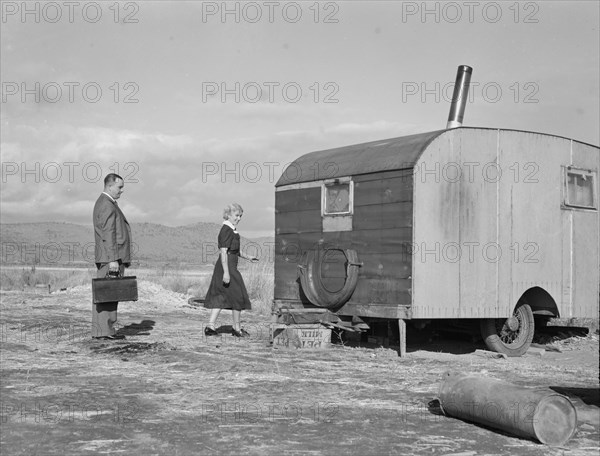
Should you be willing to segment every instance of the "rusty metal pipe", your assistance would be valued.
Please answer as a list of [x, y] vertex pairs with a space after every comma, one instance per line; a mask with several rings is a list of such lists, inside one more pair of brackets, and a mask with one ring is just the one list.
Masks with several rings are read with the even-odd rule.
[[568, 398], [546, 388], [526, 388], [494, 379], [468, 375], [461, 373], [445, 373], [439, 392], [439, 401], [444, 414], [504, 431], [518, 436], [535, 439], [542, 443], [553, 446], [561, 446], [575, 434], [577, 423], [576, 409]]
[[449, 115], [446, 128], [448, 129], [460, 127], [463, 121], [465, 108], [468, 96], [470, 81], [473, 69], [471, 67], [464, 65], [458, 66], [458, 68]]

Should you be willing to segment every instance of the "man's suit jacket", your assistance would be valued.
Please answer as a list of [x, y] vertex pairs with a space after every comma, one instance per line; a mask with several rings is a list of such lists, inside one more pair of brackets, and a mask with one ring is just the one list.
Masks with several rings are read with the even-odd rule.
[[95, 235], [95, 263], [106, 263], [119, 260], [128, 267], [131, 261], [131, 232], [129, 224], [124, 215], [116, 203], [103, 192], [99, 197], [95, 204], [93, 212], [93, 220]]

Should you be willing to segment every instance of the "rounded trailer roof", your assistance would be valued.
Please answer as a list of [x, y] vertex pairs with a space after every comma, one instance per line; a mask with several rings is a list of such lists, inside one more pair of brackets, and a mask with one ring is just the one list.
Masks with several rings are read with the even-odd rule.
[[446, 130], [437, 131], [358, 144], [308, 153], [295, 160], [286, 169], [276, 184], [276, 187], [304, 182], [317, 181], [325, 179], [399, 169], [412, 168], [423, 151], [430, 142]]
[[520, 131], [524, 133], [560, 137], [556, 135], [516, 130], [492, 128], [461, 127], [449, 130], [441, 130], [347, 146], [308, 153], [293, 161], [282, 174], [275, 186], [278, 187], [306, 182], [317, 181], [334, 178], [379, 172], [413, 168], [423, 152], [435, 138], [447, 132], [465, 128], [489, 131]]

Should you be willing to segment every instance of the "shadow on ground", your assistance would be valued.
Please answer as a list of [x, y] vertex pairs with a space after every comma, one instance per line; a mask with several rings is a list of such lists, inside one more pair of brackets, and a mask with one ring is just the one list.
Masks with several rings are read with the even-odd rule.
[[143, 320], [139, 323], [133, 323], [126, 326], [121, 327], [117, 332], [118, 335], [129, 336], [133, 336], [150, 335], [150, 331], [153, 329], [156, 322], [152, 320]]
[[562, 394], [571, 398], [574, 397], [578, 397], [583, 402], [588, 405], [592, 405], [600, 408], [600, 388], [576, 388], [570, 387], [552, 386], [549, 388], [560, 394]]

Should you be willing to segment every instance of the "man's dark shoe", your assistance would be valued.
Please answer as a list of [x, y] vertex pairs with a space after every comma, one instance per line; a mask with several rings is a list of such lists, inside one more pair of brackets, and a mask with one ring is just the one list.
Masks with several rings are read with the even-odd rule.
[[251, 335], [243, 328], [239, 330], [241, 331], [234, 330], [233, 328], [231, 332], [232, 336], [241, 338], [242, 337], [248, 337]]
[[206, 327], [204, 331], [205, 335], [208, 336], [218, 336], [219, 334], [215, 329], [208, 327]]

